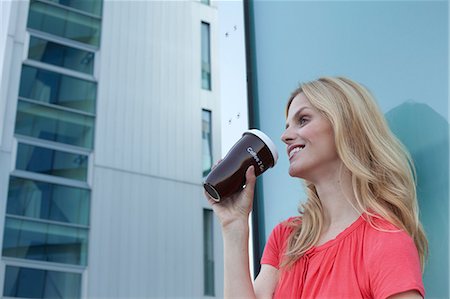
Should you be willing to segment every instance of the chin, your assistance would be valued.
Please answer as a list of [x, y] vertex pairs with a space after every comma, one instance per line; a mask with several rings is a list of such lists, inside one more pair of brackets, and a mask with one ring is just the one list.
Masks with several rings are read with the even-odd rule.
[[299, 170], [297, 170], [294, 168], [290, 167], [288, 171], [288, 174], [292, 177], [302, 178]]
[[308, 172], [303, 166], [303, 168], [298, 165], [295, 167], [294, 165], [290, 165], [289, 170], [288, 168], [288, 173], [291, 177], [296, 178], [302, 179], [306, 179], [307, 176], [308, 178]]

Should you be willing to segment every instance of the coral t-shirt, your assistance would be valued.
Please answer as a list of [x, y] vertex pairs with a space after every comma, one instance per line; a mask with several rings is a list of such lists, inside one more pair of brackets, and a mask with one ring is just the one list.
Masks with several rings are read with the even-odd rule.
[[[398, 229], [387, 221], [380, 219], [373, 219], [377, 227], [381, 227], [383, 231], [372, 227], [362, 216], [358, 219], [335, 238], [319, 246], [314, 247], [308, 251], [288, 270], [280, 270], [280, 277], [273, 298], [280, 298], [284, 299], [293, 298], [386, 298], [395, 294], [412, 290], [416, 290], [424, 297], [424, 293], [419, 255], [412, 238], [405, 232]], [[277, 225], [272, 232], [265, 247], [261, 263], [271, 265], [279, 269], [286, 247], [288, 237], [293, 229], [285, 224], [295, 219], [291, 218], [286, 221]]]

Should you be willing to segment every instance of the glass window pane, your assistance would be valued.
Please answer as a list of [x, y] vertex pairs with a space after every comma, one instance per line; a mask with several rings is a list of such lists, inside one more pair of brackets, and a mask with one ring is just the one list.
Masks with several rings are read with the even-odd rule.
[[3, 256], [18, 258], [79, 265], [86, 265], [87, 257], [88, 229], [84, 228], [79, 228], [53, 224], [44, 223], [6, 217], [3, 244]]
[[33, 60], [40, 61], [50, 64], [70, 69], [89, 74], [93, 74], [94, 58], [94, 53], [89, 51], [82, 50], [75, 48], [63, 45], [32, 36], [30, 38], [28, 58]]
[[213, 160], [212, 153], [212, 141], [211, 118], [211, 112], [207, 110], [202, 110], [202, 155], [203, 177], [207, 176], [211, 169]]
[[86, 155], [69, 153], [32, 145], [24, 144], [19, 143], [17, 151], [16, 168], [22, 170], [44, 174], [51, 175], [84, 181], [87, 179], [87, 174], [88, 156]]
[[202, 81], [202, 88], [204, 89], [211, 90], [211, 70], [210, 47], [210, 24], [203, 22], [201, 22], [201, 59]]
[[58, 36], [81, 42], [99, 47], [101, 21], [97, 18], [91, 17], [48, 4], [43, 2], [35, 1], [31, 1], [30, 6], [27, 27]]
[[214, 296], [214, 278], [215, 280], [214, 271], [214, 249], [213, 242], [214, 238], [213, 231], [213, 213], [211, 210], [205, 209], [203, 211], [203, 225], [204, 253], [204, 295]]
[[96, 83], [57, 73], [29, 66], [23, 65], [20, 83], [19, 96], [26, 98], [80, 110], [91, 113], [95, 113], [95, 106], [97, 87]]
[[6, 266], [5, 273], [4, 288], [3, 295], [9, 297], [32, 298], [62, 298], [69, 298], [73, 299], [81, 297], [81, 274], [37, 269], [12, 266]]
[[41, 139], [54, 141], [63, 143], [92, 149], [93, 145], [94, 127], [94, 117], [66, 111], [62, 111], [41, 105], [19, 100], [17, 110], [17, 114], [15, 128], [15, 133]]
[[47, 0], [49, 1], [57, 3], [61, 5], [67, 6], [70, 7], [96, 15], [101, 16], [101, 14], [102, 4], [103, 0]]
[[33, 218], [85, 225], [89, 225], [90, 194], [90, 190], [37, 181], [33, 180], [15, 177], [10, 177], [7, 202], [7, 214], [23, 216]]

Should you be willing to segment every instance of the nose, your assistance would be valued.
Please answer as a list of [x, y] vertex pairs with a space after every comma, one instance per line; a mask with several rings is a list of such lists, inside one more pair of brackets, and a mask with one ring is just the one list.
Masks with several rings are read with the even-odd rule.
[[291, 130], [288, 128], [287, 127], [281, 136], [281, 140], [286, 144], [288, 144], [295, 138], [292, 135]]

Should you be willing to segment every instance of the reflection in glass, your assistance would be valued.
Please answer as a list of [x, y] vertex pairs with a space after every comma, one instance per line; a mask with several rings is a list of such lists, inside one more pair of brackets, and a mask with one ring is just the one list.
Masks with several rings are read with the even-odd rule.
[[3, 295], [9, 297], [32, 298], [59, 299], [68, 298], [72, 299], [81, 298], [81, 274], [36, 269], [11, 266], [6, 266], [5, 273], [5, 277]]
[[58, 66], [89, 74], [93, 74], [94, 57], [94, 53], [89, 51], [82, 50], [53, 42], [32, 36], [30, 38], [28, 58], [34, 60], [39, 61]]
[[47, 0], [53, 2], [76, 9], [90, 13], [100, 16], [101, 14], [102, 4], [103, 0]]
[[202, 88], [207, 90], [211, 90], [211, 70], [210, 47], [210, 25], [205, 22], [201, 22], [201, 59], [202, 81]]
[[88, 156], [81, 154], [75, 154], [32, 145], [19, 143], [17, 151], [16, 169], [39, 173], [42, 174], [51, 175], [84, 181], [87, 181], [87, 172]]
[[97, 87], [96, 83], [57, 73], [25, 65], [23, 65], [20, 83], [19, 96], [26, 98], [80, 110], [90, 113], [95, 113], [95, 103]]
[[211, 111], [206, 110], [202, 110], [202, 158], [203, 174], [204, 178], [210, 172], [212, 165], [212, 139], [211, 116]]
[[15, 133], [41, 139], [54, 141], [92, 149], [93, 145], [94, 123], [94, 117], [66, 111], [63, 111], [37, 104], [19, 100], [18, 105], [15, 129]]
[[86, 265], [88, 228], [82, 228], [59, 225], [12, 218], [7, 216], [5, 222], [5, 226], [3, 244], [3, 256], [18, 258], [70, 264], [79, 265]]
[[72, 187], [15, 177], [10, 177], [7, 202], [7, 214], [46, 220], [85, 225], [89, 225], [89, 215], [90, 191], [86, 189]]
[[450, 157], [449, 140], [449, 121], [428, 104], [411, 101], [407, 101], [388, 111], [386, 115], [390, 128], [407, 148], [413, 157], [417, 178], [417, 194], [420, 210], [420, 218], [428, 237], [430, 255], [425, 268], [424, 283], [431, 287], [427, 290], [429, 298], [448, 298], [449, 268], [441, 265], [448, 265], [449, 257], [449, 179], [449, 161]]
[[100, 19], [88, 16], [56, 6], [34, 0], [36, 1], [31, 1], [28, 18], [28, 28], [36, 29], [37, 30], [91, 45], [98, 47], [100, 38], [100, 29], [101, 21]]
[[212, 210], [204, 209], [203, 212], [203, 228], [204, 250], [204, 295], [209, 296], [215, 296], [214, 285], [214, 249], [213, 242], [214, 238], [213, 231], [213, 214]]

